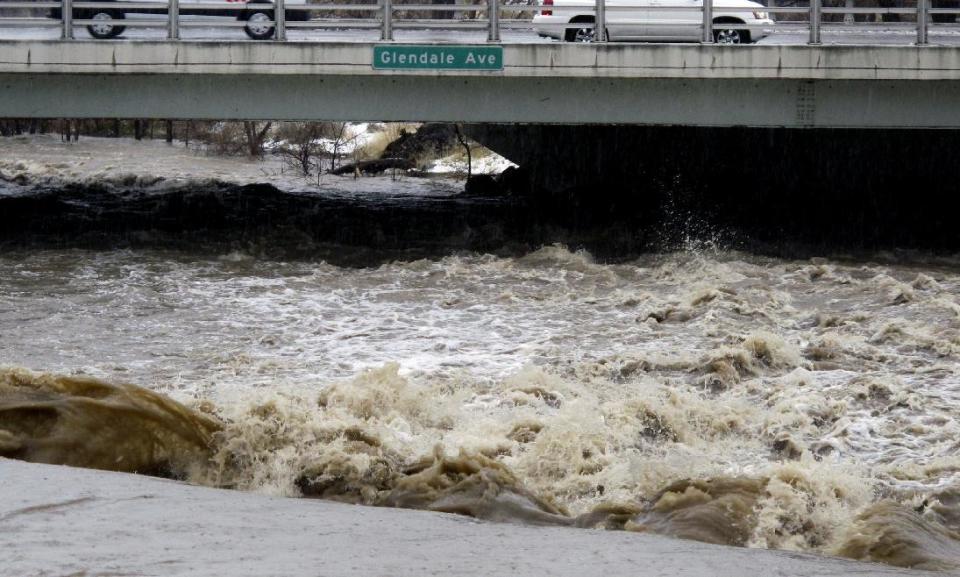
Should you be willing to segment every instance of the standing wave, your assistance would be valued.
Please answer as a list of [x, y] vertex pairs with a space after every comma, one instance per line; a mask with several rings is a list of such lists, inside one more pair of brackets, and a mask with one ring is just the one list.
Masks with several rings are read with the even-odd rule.
[[[960, 571], [960, 487], [950, 487], [922, 494], [825, 458], [771, 459], [764, 467], [724, 470], [722, 453], [757, 434], [746, 422], [771, 417], [754, 408], [710, 402], [646, 384], [633, 387], [588, 384], [530, 368], [499, 382], [454, 382], [448, 379], [410, 380], [392, 363], [324, 387], [313, 397], [272, 392], [253, 395], [245, 403], [220, 407], [193, 398], [186, 405], [137, 386], [35, 372], [16, 367], [0, 368], [0, 457], [164, 476], [216, 487], [462, 514], [493, 521], [637, 531], [727, 545], [813, 551], [905, 567], [946, 571]], [[760, 346], [761, 335], [748, 342], [741, 357], [729, 352], [719, 356], [743, 370], [761, 372], [796, 359], [772, 345]], [[689, 448], [708, 442], [721, 457], [711, 463]]]

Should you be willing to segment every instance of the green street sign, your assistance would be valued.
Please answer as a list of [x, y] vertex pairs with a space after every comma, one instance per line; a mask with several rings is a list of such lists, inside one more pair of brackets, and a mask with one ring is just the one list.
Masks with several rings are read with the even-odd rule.
[[455, 45], [448, 46], [432, 45], [374, 45], [373, 69], [460, 70], [503, 70], [503, 48], [499, 46], [477, 46]]

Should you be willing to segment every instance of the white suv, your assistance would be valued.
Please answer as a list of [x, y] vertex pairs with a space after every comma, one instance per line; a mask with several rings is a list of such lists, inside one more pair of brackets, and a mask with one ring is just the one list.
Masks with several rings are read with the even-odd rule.
[[[179, 12], [182, 21], [210, 21], [211, 23], [228, 19], [246, 22], [244, 29], [249, 38], [259, 40], [268, 39], [274, 36], [273, 15], [273, 6], [269, 0], [226, 0], [233, 8], [218, 10], [207, 8], [195, 8], [190, 5], [210, 5], [212, 0], [179, 0]], [[74, 8], [73, 19], [94, 20], [98, 22], [87, 26], [87, 30], [94, 38], [107, 39], [116, 37], [123, 33], [126, 28], [117, 20], [132, 19], [167, 20], [168, 0], [135, 0], [137, 4], [156, 4], [157, 8], [129, 8], [119, 3], [116, 8]], [[309, 12], [304, 10], [285, 11], [286, 21], [305, 21], [309, 19]], [[286, 0], [286, 5], [305, 5], [307, 0]], [[49, 15], [53, 18], [60, 19], [61, 9], [53, 9]], [[98, 4], [102, 2], [111, 2], [111, 0], [97, 0]]]
[[[702, 0], [606, 0], [606, 32], [609, 40], [662, 41], [699, 41], [701, 37], [702, 15]], [[762, 4], [749, 0], [713, 0], [714, 39], [719, 43], [728, 44], [748, 43], [762, 38], [770, 32], [758, 27], [774, 25]], [[589, 27], [576, 28], [576, 24], [594, 23], [594, 11], [588, 8], [575, 10], [544, 11], [533, 18], [534, 28], [539, 35], [575, 42], [591, 42], [594, 38], [594, 30]], [[544, 6], [584, 5], [584, 0], [542, 0]], [[730, 8], [753, 9], [732, 11], [726, 10]], [[751, 28], [739, 28], [748, 24]]]

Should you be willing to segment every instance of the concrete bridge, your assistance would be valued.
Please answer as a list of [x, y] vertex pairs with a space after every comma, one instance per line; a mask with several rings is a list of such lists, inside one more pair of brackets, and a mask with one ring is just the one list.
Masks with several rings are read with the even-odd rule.
[[475, 54], [496, 55], [496, 66], [471, 70], [394, 69], [374, 61], [380, 50], [439, 56], [457, 48], [454, 44], [378, 42], [87, 41], [53, 40], [0, 41], [0, 117], [22, 117], [430, 121], [461, 122], [469, 135], [523, 167], [505, 188], [533, 201], [532, 215], [574, 230], [661, 230], [664, 222], [702, 214], [723, 230], [747, 230], [762, 243], [789, 237], [814, 245], [830, 238], [851, 246], [960, 246], [955, 220], [960, 188], [951, 169], [960, 158], [960, 49], [952, 46], [623, 44], [514, 43], [478, 44]]
[[[849, 128], [960, 128], [960, 46], [783, 45], [726, 46], [691, 44], [500, 44], [495, 47], [503, 62], [493, 70], [384, 69], [373, 66], [376, 47], [397, 43], [353, 42], [296, 43], [288, 42], [235, 42], [25, 40], [0, 42], [0, 115], [7, 117], [87, 117], [225, 119], [443, 121], [486, 123], [665, 125], [716, 127]], [[444, 49], [442, 44], [421, 44], [434, 50]]]

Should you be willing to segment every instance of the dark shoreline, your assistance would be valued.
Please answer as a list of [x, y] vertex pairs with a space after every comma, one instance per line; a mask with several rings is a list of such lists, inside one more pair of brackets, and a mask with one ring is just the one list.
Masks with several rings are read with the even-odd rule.
[[241, 251], [268, 258], [321, 259], [338, 264], [363, 266], [387, 261], [437, 257], [462, 251], [514, 256], [549, 244], [562, 244], [574, 250], [585, 249], [602, 262], [623, 262], [645, 253], [682, 250], [737, 250], [761, 256], [800, 258], [827, 256], [842, 260], [903, 261], [953, 266], [960, 251], [960, 243], [947, 241], [906, 246], [866, 239], [853, 243], [842, 226], [808, 230], [801, 234], [769, 234], [776, 225], [758, 214], [757, 227], [726, 224], [714, 211], [675, 200], [658, 207], [615, 195], [607, 200], [588, 194], [483, 197], [463, 195], [442, 197], [364, 196], [323, 195], [282, 191], [269, 184], [240, 185], [216, 183], [201, 187], [152, 191], [115, 191], [108, 188], [67, 185], [57, 190], [41, 189], [0, 198], [0, 247], [111, 249], [157, 248], [199, 253]]

